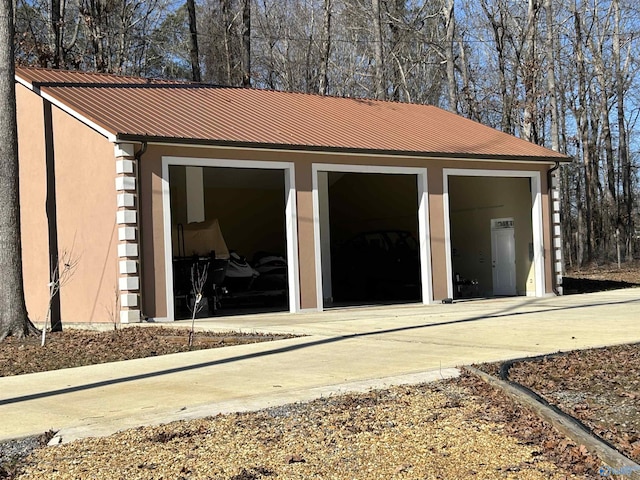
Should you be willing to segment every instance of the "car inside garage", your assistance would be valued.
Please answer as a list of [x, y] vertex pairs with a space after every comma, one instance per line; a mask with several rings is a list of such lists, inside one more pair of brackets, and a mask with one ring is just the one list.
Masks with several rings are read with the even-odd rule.
[[[419, 302], [421, 297], [420, 252], [418, 241], [418, 189], [416, 175], [328, 171], [320, 173], [324, 174], [325, 201], [320, 204], [320, 216], [323, 220], [320, 233], [324, 240], [322, 249], [324, 305], [328, 306], [369, 305], [403, 302]], [[325, 271], [330, 268], [330, 275]]]

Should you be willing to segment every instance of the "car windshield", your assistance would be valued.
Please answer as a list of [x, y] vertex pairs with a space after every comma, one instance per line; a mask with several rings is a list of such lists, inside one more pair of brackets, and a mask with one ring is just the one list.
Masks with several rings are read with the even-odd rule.
[[392, 245], [397, 249], [407, 249], [413, 251], [418, 251], [418, 246], [417, 242], [413, 236], [409, 232], [401, 231], [387, 231], [385, 233], [388, 239], [390, 245]]

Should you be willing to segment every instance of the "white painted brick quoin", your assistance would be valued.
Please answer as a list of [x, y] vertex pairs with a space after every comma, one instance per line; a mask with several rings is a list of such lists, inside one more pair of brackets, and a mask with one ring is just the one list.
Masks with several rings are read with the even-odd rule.
[[139, 278], [136, 276], [132, 276], [128, 277], [123, 277], [119, 278], [119, 290], [124, 292], [129, 291], [134, 291], [139, 290]]
[[116, 173], [119, 174], [130, 174], [134, 173], [134, 162], [131, 160], [124, 159], [116, 161]]
[[135, 148], [133, 144], [127, 143], [120, 143], [114, 145], [114, 157], [118, 158], [121, 157], [134, 157], [135, 153]]
[[123, 257], [138, 257], [138, 245], [135, 243], [123, 243], [118, 245], [118, 256], [122, 258]]
[[121, 294], [120, 298], [122, 307], [137, 307], [138, 305], [138, 296], [135, 294], [126, 293], [128, 294]]
[[121, 210], [116, 213], [116, 220], [117, 224], [135, 224], [137, 220], [137, 212], [134, 210]]
[[136, 274], [137, 272], [137, 262], [134, 260], [123, 260], [119, 262], [119, 270], [120, 274], [124, 275], [129, 274]]
[[120, 313], [120, 323], [136, 323], [140, 321], [140, 310], [134, 309], [130, 309], [128, 310], [122, 310]]
[[136, 231], [135, 227], [131, 227], [128, 226], [124, 227], [119, 227], [118, 230], [118, 237], [119, 241], [131, 241], [136, 240]]
[[135, 191], [136, 187], [136, 181], [135, 177], [121, 176], [120, 177], [116, 177], [115, 181], [116, 191]]
[[117, 206], [120, 207], [134, 207], [135, 203], [135, 195], [131, 193], [119, 193], [117, 196]]

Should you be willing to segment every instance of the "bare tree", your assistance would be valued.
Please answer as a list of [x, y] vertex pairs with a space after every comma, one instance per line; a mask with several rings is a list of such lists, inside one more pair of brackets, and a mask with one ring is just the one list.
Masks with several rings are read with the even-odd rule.
[[190, 53], [192, 76], [192, 80], [196, 82], [201, 82], [201, 73], [199, 57], [198, 38], [198, 34], [196, 18], [196, 13], [195, 0], [187, 0], [186, 4], [188, 12], [190, 37]]
[[455, 30], [455, 4], [454, 0], [445, 0], [443, 14], [445, 22], [446, 35], [444, 49], [445, 53], [447, 81], [448, 101], [448, 109], [457, 114], [458, 108], [457, 83], [455, 76], [455, 59], [454, 52]]
[[622, 180], [624, 209], [622, 216], [624, 220], [619, 221], [624, 228], [626, 244], [626, 256], [628, 261], [633, 260], [633, 237], [635, 232], [633, 218], [633, 209], [632, 176], [631, 161], [629, 157], [625, 105], [626, 74], [621, 57], [621, 46], [622, 40], [620, 30], [621, 17], [619, 0], [612, 0], [612, 7], [614, 12], [613, 31], [613, 57], [616, 87], [618, 139], [618, 153], [620, 166], [622, 173]]
[[251, 0], [243, 0], [242, 13], [242, 87], [251, 87]]
[[320, 60], [319, 83], [318, 92], [322, 95], [327, 94], [329, 63], [331, 48], [331, 27], [332, 5], [332, 0], [324, 0], [322, 37], [322, 43], [320, 51], [321, 55]]
[[380, 0], [371, 0], [371, 13], [373, 33], [374, 65], [374, 72], [375, 98], [380, 99], [386, 99], [386, 93], [384, 73], [383, 50], [383, 36], [380, 4]]
[[28, 319], [25, 303], [22, 270], [22, 264], [19, 198], [18, 151], [15, 94], [15, 79], [13, 41], [14, 36], [13, 13], [13, 0], [0, 0], [0, 134], [4, 140], [0, 144], [0, 341], [10, 335], [22, 337], [38, 331]]
[[556, 72], [555, 68], [556, 58], [556, 47], [554, 27], [555, 22], [553, 9], [552, 0], [544, 0], [543, 8], [545, 9], [546, 21], [545, 55], [546, 55], [547, 69], [546, 75], [547, 83], [547, 93], [549, 100], [550, 128], [551, 140], [551, 148], [555, 151], [560, 151], [560, 140], [559, 133], [560, 129], [559, 122], [556, 82]]
[[534, 143], [538, 143], [538, 137], [536, 121], [537, 89], [537, 82], [539, 65], [537, 47], [536, 49], [537, 34], [537, 19], [540, 6], [537, 0], [528, 0], [527, 18], [523, 38], [523, 48], [525, 51], [524, 58], [523, 79], [525, 94], [523, 120], [523, 137], [527, 140]]

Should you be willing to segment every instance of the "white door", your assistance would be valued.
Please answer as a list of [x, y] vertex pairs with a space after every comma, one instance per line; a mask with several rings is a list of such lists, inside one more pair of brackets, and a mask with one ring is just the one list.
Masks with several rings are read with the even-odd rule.
[[493, 281], [493, 291], [494, 295], [516, 295], [516, 269], [515, 246], [515, 231], [513, 225], [513, 219], [494, 219], [492, 222], [492, 259]]

